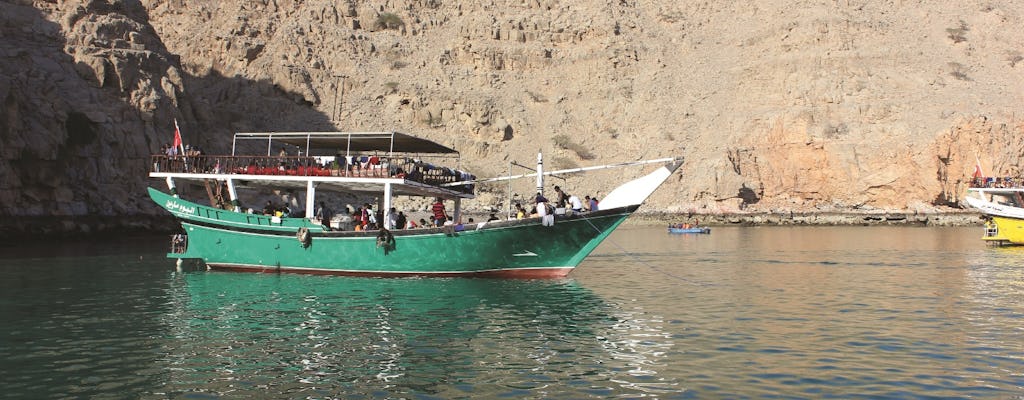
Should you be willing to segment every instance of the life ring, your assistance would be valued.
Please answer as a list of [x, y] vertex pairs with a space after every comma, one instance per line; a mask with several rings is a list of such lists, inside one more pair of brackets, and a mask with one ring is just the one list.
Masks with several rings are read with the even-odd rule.
[[308, 247], [311, 243], [311, 237], [308, 228], [304, 227], [300, 227], [297, 232], [296, 236], [298, 241], [302, 244], [303, 247]]

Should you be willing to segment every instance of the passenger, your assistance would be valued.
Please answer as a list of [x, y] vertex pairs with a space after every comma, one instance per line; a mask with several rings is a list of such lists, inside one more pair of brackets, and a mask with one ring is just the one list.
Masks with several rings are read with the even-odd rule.
[[276, 208], [275, 208], [270, 200], [269, 199], [266, 203], [265, 207], [263, 210], [263, 214], [266, 215], [270, 216], [275, 214], [276, 210]]
[[556, 207], [563, 208], [565, 207], [568, 200], [568, 195], [564, 192], [562, 190], [559, 186], [554, 186], [554, 189], [557, 195]]
[[427, 222], [426, 220], [421, 218], [419, 221], [419, 227], [423, 227], [424, 228], [428, 227]]
[[395, 207], [391, 207], [385, 219], [385, 229], [400, 229], [400, 225], [398, 225], [398, 215], [397, 211]]
[[568, 202], [569, 206], [574, 213], [579, 213], [583, 211], [583, 205], [581, 201], [577, 196], [573, 195], [569, 195]]
[[444, 224], [447, 219], [450, 219], [446, 213], [444, 204], [439, 196], [432, 205], [431, 209], [435, 226], [440, 226]]
[[320, 201], [319, 206], [315, 212], [315, 218], [320, 219], [324, 225], [328, 225], [333, 215], [331, 209], [327, 208], [324, 201]]
[[372, 210], [369, 203], [364, 203], [364, 206], [360, 210], [360, 223], [365, 227], [369, 225], [371, 221]]
[[371, 205], [367, 204], [367, 212], [369, 219], [369, 225], [376, 227], [382, 226], [384, 224], [383, 215], [382, 211], [374, 211]]
[[[554, 223], [554, 216], [551, 209], [549, 209], [549, 202], [542, 194], [538, 193], [536, 199], [536, 205], [537, 215], [542, 218], [542, 226], [552, 226]], [[555, 191], [561, 191], [557, 186]]]
[[524, 219], [526, 216], [526, 212], [525, 210], [520, 203], [516, 203], [515, 207], [516, 209], [516, 214], [515, 218], [519, 220]]
[[409, 221], [408, 221], [406, 216], [403, 211], [399, 211], [397, 215], [395, 225], [396, 229], [406, 229]]
[[598, 201], [596, 197], [594, 197], [586, 196], [587, 201], [588, 203], [589, 211], [593, 212], [599, 210]]

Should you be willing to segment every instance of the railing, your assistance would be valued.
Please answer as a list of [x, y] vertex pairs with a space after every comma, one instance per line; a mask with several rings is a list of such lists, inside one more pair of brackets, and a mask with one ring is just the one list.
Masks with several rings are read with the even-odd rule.
[[[465, 173], [408, 158], [366, 157], [354, 157], [353, 162], [333, 162], [329, 165], [321, 165], [316, 158], [303, 156], [232, 156], [210, 155], [184, 156], [153, 155], [151, 164], [152, 172], [162, 172], [208, 174], [282, 175], [291, 176], [323, 176], [348, 177], [399, 178], [436, 186], [467, 179]], [[467, 193], [473, 193], [474, 185], [461, 185], [446, 188]]]
[[1024, 179], [1011, 177], [977, 177], [972, 179], [969, 187], [976, 188], [1017, 188], [1024, 187]]

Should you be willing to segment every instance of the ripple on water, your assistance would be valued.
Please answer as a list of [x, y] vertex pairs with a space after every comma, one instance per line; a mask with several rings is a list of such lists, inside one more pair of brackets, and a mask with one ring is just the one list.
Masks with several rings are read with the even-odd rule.
[[612, 235], [617, 246], [603, 246], [566, 281], [515, 281], [444, 279], [367, 279], [197, 272], [174, 273], [166, 260], [146, 262], [126, 253], [9, 260], [0, 273], [0, 320], [5, 321], [0, 347], [4, 392], [15, 397], [272, 398], [382, 397], [423, 398], [509, 397], [520, 398], [666, 397], [673, 398], [1004, 398], [1019, 395], [1024, 367], [1021, 293], [1024, 259], [1020, 253], [965, 245], [976, 242], [976, 231], [960, 236], [941, 230], [841, 229], [843, 228], [722, 228], [700, 238], [668, 237], [662, 232], [623, 229]]

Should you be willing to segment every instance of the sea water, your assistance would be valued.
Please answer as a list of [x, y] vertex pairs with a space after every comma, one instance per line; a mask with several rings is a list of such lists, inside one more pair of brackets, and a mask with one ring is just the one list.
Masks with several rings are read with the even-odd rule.
[[981, 228], [865, 227], [715, 227], [710, 235], [667, 234], [663, 227], [622, 226], [565, 280], [387, 279], [211, 272], [165, 259], [166, 237], [143, 237], [109, 241], [41, 243], [3, 247], [0, 258], [0, 396], [7, 398], [482, 398], [1021, 398], [1024, 394], [1024, 249], [987, 247], [979, 240]]

